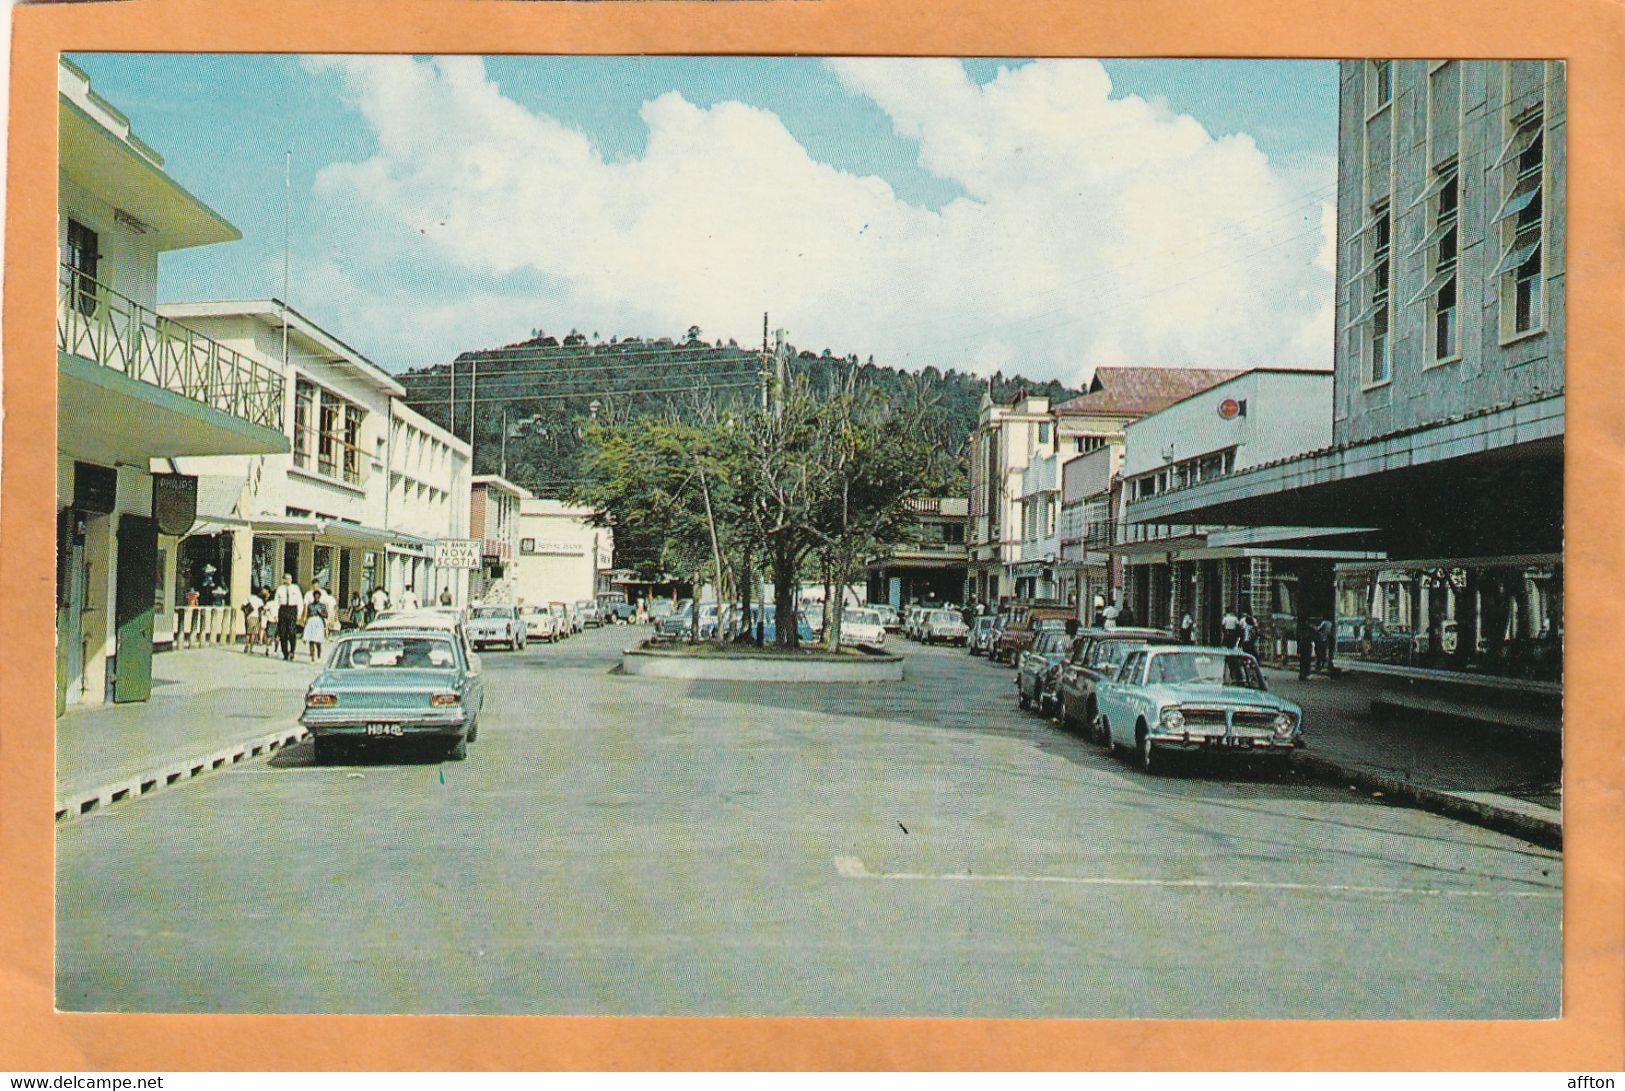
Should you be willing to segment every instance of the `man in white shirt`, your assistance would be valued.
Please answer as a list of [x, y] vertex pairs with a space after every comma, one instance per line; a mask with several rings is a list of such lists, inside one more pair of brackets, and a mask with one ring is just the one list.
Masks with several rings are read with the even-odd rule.
[[415, 610], [420, 608], [420, 603], [412, 585], [407, 585], [401, 597], [401, 607], [405, 610]]
[[244, 653], [250, 654], [260, 639], [263, 621], [262, 612], [266, 603], [253, 588], [251, 590], [242, 608], [245, 620]]
[[1240, 620], [1235, 610], [1227, 609], [1221, 621], [1223, 643], [1225, 647], [1234, 648], [1239, 646], [1241, 634]]
[[389, 596], [383, 587], [375, 587], [371, 593], [370, 600], [373, 616], [383, 613], [389, 608]]
[[285, 573], [282, 584], [278, 586], [273, 596], [273, 604], [276, 608], [278, 645], [284, 659], [291, 662], [294, 657], [297, 621], [303, 601], [303, 596], [299, 587], [294, 584], [292, 575]]
[[1117, 620], [1120, 615], [1120, 608], [1114, 603], [1106, 605], [1102, 612], [1103, 624], [1103, 628], [1110, 630], [1114, 630], [1117, 626]]

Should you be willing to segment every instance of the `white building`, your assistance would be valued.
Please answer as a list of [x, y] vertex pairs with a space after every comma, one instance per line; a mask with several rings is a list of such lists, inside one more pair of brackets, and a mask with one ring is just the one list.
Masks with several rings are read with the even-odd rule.
[[497, 475], [476, 475], [471, 480], [469, 537], [481, 543], [481, 568], [471, 576], [470, 594], [472, 598], [484, 601], [515, 601], [519, 596], [514, 586], [513, 567], [519, 555], [519, 533], [521, 504], [533, 497], [529, 491]]
[[387, 527], [385, 467], [393, 399], [404, 394], [404, 387], [369, 359], [279, 300], [167, 303], [159, 312], [277, 370], [286, 393], [281, 426], [291, 445], [290, 453], [256, 457], [181, 460], [176, 469], [199, 477], [199, 525], [177, 549], [169, 600], [178, 608], [192, 591], [207, 602], [210, 586], [227, 589], [221, 600], [238, 605], [253, 587], [275, 586], [287, 572], [303, 587], [317, 580], [344, 604], [384, 580], [384, 554], [394, 537]]
[[[1271, 526], [1236, 528], [1214, 525], [1127, 523], [1120, 510], [1115, 552], [1123, 562], [1124, 597], [1140, 622], [1161, 626], [1176, 625], [1185, 612], [1191, 612], [1199, 639], [1217, 640], [1220, 619], [1227, 609], [1248, 608], [1262, 624], [1265, 658], [1280, 658], [1287, 648], [1271, 646], [1273, 641], [1295, 642], [1291, 621], [1296, 588], [1306, 564], [1326, 566], [1335, 560], [1376, 560], [1382, 555], [1362, 546], [1360, 528]], [[1126, 430], [1120, 506], [1213, 481], [1330, 445], [1332, 373], [1261, 367], [1238, 375], [1131, 424]]]
[[465, 605], [469, 600], [470, 571], [463, 569], [440, 569], [434, 563], [433, 544], [442, 539], [468, 539], [471, 514], [471, 446], [398, 400], [392, 403], [390, 432], [386, 446], [390, 485], [385, 498], [384, 524], [391, 532], [385, 563], [387, 589], [394, 599], [410, 585], [424, 603], [449, 591], [454, 605]]
[[191, 523], [192, 482], [168, 475], [169, 460], [190, 455], [265, 455], [289, 449], [279, 426], [286, 406], [276, 371], [192, 329], [162, 320], [156, 312], [157, 263], [164, 252], [241, 238], [236, 228], [185, 189], [165, 171], [162, 157], [133, 134], [129, 120], [93, 90], [85, 73], [65, 59], [59, 64], [59, 253], [57, 305], [57, 708], [148, 698], [155, 627], [167, 613], [156, 573], [172, 564], [172, 547], [161, 546], [160, 528], [183, 532]]
[[521, 502], [518, 521], [518, 553], [514, 580], [516, 595], [528, 603], [591, 600], [598, 592], [609, 590], [609, 579], [613, 564], [613, 533], [610, 528], [592, 526], [593, 509], [567, 505], [562, 500], [531, 498]]

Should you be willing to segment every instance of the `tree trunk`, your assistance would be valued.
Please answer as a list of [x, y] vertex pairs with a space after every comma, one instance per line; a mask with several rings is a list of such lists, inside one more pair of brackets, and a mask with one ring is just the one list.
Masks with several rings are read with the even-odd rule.
[[796, 623], [796, 594], [797, 588], [795, 555], [790, 547], [776, 542], [771, 548], [771, 560], [774, 584], [776, 637], [775, 642], [778, 646], [792, 648], [799, 647], [799, 636]]
[[693, 575], [694, 594], [691, 600], [691, 621], [688, 642], [692, 644], [698, 642], [698, 632], [700, 601], [704, 577], [703, 570], [696, 569]]
[[725, 587], [724, 573], [714, 514], [712, 508], [706, 475], [702, 469], [700, 475], [714, 568], [716, 584], [715, 591], [717, 606], [717, 628], [715, 636], [716, 643], [720, 646], [726, 641], [723, 629], [723, 607], [729, 600]]
[[833, 651], [837, 650], [839, 633], [834, 618], [834, 606], [831, 601], [831, 588], [832, 584], [831, 565], [827, 558], [822, 560], [821, 569], [824, 596], [822, 609], [824, 628], [824, 641], [826, 650]]

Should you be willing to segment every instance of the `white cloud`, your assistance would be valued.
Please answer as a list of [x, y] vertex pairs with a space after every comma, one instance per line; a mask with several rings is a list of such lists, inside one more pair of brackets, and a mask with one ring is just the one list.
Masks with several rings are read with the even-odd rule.
[[1095, 61], [1043, 61], [1004, 71], [981, 87], [953, 60], [841, 60], [828, 63], [847, 91], [871, 99], [918, 148], [920, 166], [961, 186], [967, 195], [935, 211], [901, 201], [884, 180], [847, 173], [812, 158], [773, 113], [734, 101], [701, 108], [672, 91], [643, 104], [648, 144], [641, 156], [608, 163], [585, 135], [504, 97], [476, 59], [349, 58], [312, 61], [312, 69], [337, 71], [378, 142], [371, 158], [328, 165], [317, 178], [318, 194], [345, 214], [390, 226], [471, 277], [542, 276], [565, 287], [558, 301], [486, 298], [469, 321], [443, 320], [446, 335], [486, 336], [447, 350], [524, 337], [532, 326], [660, 335], [697, 323], [711, 335], [754, 341], [763, 309], [802, 347], [856, 353], [892, 364], [1008, 370], [1075, 380], [1100, 363], [1329, 366], [1331, 344], [1321, 319], [1331, 292], [1325, 193], [1305, 196], [1302, 173], [1275, 167], [1245, 135], [1214, 139], [1194, 120], [1137, 97], [1112, 98], [1109, 77]]

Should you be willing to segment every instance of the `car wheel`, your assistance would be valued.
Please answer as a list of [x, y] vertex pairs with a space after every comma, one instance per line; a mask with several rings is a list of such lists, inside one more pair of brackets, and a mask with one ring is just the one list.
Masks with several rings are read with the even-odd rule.
[[466, 759], [468, 738], [459, 738], [449, 747], [447, 755], [448, 759], [452, 761], [462, 761]]
[[1108, 727], [1105, 720], [1091, 702], [1088, 710], [1087, 721], [1090, 740], [1099, 745], [1107, 745], [1111, 742]]
[[1137, 734], [1139, 764], [1142, 771], [1151, 775], [1161, 775], [1164, 771], [1164, 761], [1162, 757], [1157, 755], [1149, 737], [1149, 732], [1142, 724]]

